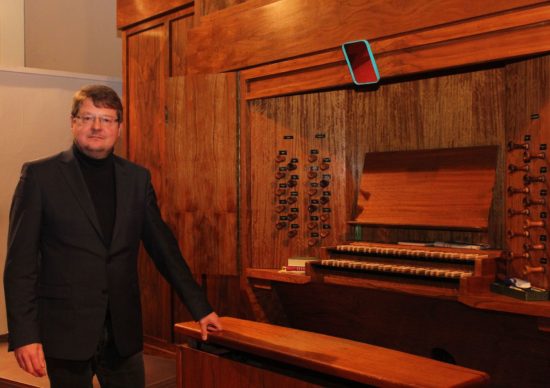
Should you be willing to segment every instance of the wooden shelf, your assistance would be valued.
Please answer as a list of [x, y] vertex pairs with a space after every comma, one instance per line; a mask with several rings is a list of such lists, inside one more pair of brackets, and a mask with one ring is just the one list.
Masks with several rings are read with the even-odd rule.
[[[327, 284], [370, 289], [389, 292], [396, 292], [419, 296], [454, 300], [476, 309], [503, 312], [550, 319], [550, 301], [524, 301], [490, 292], [483, 294], [460, 294], [457, 290], [418, 285], [412, 285], [396, 287], [395, 282], [377, 280], [361, 278], [355, 278], [333, 275], [326, 275], [319, 282]], [[255, 279], [270, 282], [275, 282], [295, 284], [308, 284], [314, 282], [311, 276], [303, 274], [282, 273], [275, 269], [264, 269], [246, 268], [246, 276], [250, 279]]]
[[550, 318], [550, 301], [523, 301], [506, 296], [493, 293], [488, 293], [481, 295], [459, 295], [458, 300], [460, 302], [471, 307], [484, 310], [498, 311], [537, 317]]
[[311, 282], [311, 277], [302, 273], [287, 273], [281, 272], [277, 269], [266, 269], [246, 268], [246, 275], [248, 278], [257, 279], [280, 282], [286, 283], [299, 284], [306, 284]]

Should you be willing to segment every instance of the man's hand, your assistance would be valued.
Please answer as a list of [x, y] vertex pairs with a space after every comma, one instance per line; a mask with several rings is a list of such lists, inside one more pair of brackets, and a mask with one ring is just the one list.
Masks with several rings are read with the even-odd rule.
[[217, 331], [222, 331], [223, 329], [220, 321], [218, 315], [214, 312], [213, 312], [200, 319], [199, 322], [201, 330], [201, 336], [203, 341], [206, 341], [208, 336], [208, 332]]
[[32, 375], [36, 377], [42, 377], [46, 375], [46, 367], [42, 344], [38, 343], [30, 343], [32, 344], [25, 345], [15, 349], [14, 354], [18, 363], [21, 368]]

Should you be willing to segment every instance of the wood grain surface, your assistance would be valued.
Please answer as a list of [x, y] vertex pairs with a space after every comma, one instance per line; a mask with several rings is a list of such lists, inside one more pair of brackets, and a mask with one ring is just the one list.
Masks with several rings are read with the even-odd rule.
[[[372, 345], [300, 330], [228, 317], [221, 318], [224, 329], [221, 333], [210, 333], [209, 342], [258, 355], [353, 381], [377, 386], [398, 387], [414, 386], [433, 387], [483, 386], [489, 382], [489, 376], [482, 372]], [[193, 322], [175, 324], [175, 331], [199, 339], [200, 331], [197, 324]]]

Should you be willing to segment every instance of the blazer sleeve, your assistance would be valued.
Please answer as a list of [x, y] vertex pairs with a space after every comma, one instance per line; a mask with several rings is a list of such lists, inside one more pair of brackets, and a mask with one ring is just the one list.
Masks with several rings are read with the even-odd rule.
[[7, 254], [4, 273], [4, 283], [9, 335], [9, 349], [11, 350], [27, 344], [41, 342], [39, 332], [37, 298], [36, 294], [40, 259], [40, 237], [42, 206], [40, 191], [30, 165], [25, 163], [22, 169], [22, 173], [14, 194], [10, 211]]
[[179, 297], [188, 308], [195, 320], [199, 320], [212, 312], [213, 310], [206, 297], [204, 292], [194, 279], [192, 274], [180, 251], [178, 243], [175, 237], [162, 218], [158, 207], [155, 193], [150, 180], [150, 175], [147, 171], [147, 180], [146, 207], [142, 240], [145, 248], [153, 260], [156, 266], [159, 271], [175, 290]]

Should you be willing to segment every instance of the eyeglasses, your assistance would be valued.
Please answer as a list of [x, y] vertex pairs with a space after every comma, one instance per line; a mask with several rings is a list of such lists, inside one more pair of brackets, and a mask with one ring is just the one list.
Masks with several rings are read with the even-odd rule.
[[81, 115], [77, 115], [73, 118], [77, 119], [80, 124], [86, 126], [94, 124], [97, 118], [101, 124], [105, 126], [111, 126], [117, 123], [118, 119], [113, 117], [107, 116], [101, 116], [85, 115], [79, 116]]

